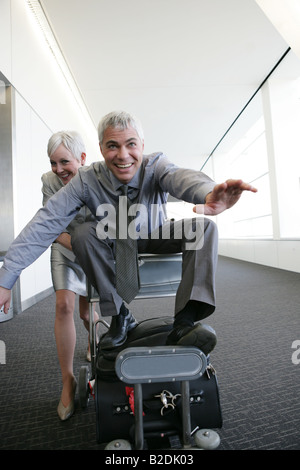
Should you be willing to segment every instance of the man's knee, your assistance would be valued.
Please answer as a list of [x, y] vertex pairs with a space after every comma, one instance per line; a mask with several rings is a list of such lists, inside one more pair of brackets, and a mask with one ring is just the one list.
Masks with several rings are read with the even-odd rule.
[[200, 250], [209, 241], [216, 239], [218, 235], [217, 226], [213, 220], [202, 217], [195, 217], [197, 218], [185, 219], [183, 221], [183, 226], [185, 242], [185, 250]]
[[75, 227], [72, 231], [71, 236], [71, 242], [73, 250], [75, 251], [79, 248], [86, 244], [89, 241], [90, 237], [93, 237], [95, 232], [95, 223], [93, 222], [85, 222], [87, 223], [80, 224]]

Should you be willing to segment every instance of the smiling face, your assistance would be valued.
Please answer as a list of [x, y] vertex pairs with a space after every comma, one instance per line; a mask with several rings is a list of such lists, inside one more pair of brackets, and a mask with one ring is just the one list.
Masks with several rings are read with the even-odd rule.
[[137, 171], [141, 164], [143, 156], [144, 144], [139, 137], [135, 129], [131, 127], [126, 128], [123, 130], [118, 128], [108, 127], [103, 134], [103, 140], [100, 146], [101, 152], [105, 160], [107, 166], [117, 179], [124, 184], [128, 184]]
[[86, 155], [83, 152], [81, 155], [81, 161], [78, 161], [72, 154], [62, 143], [55, 151], [51, 156], [50, 161], [52, 171], [58, 176], [65, 186], [74, 176], [75, 176], [79, 168], [85, 164]]

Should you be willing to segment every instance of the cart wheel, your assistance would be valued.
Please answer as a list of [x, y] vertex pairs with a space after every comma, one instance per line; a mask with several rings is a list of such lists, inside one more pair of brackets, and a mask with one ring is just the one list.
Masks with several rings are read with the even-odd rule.
[[87, 366], [82, 366], [80, 370], [79, 377], [79, 400], [81, 408], [86, 408], [89, 400], [89, 386], [88, 388], [89, 380], [89, 367]]
[[106, 445], [105, 450], [113, 450], [117, 451], [118, 450], [122, 451], [125, 450], [131, 450], [132, 448], [130, 442], [126, 440], [121, 439], [117, 439], [110, 442]]
[[204, 429], [197, 431], [195, 435], [195, 442], [197, 446], [198, 447], [202, 449], [208, 450], [212, 450], [217, 448], [219, 446], [220, 442], [220, 438], [218, 434], [214, 431], [207, 429]]

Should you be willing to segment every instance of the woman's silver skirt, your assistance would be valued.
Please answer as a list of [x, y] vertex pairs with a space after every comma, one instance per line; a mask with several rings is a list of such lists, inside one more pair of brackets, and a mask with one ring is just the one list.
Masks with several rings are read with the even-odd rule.
[[63, 289], [72, 291], [79, 295], [83, 296], [87, 296], [86, 283], [86, 277], [81, 267], [76, 263], [74, 254], [57, 243], [54, 243], [51, 247], [51, 270], [53, 286], [55, 291]]

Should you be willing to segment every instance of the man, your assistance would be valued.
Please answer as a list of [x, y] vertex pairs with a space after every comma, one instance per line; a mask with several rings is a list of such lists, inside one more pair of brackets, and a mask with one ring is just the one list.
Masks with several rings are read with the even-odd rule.
[[101, 342], [102, 347], [109, 349], [119, 346], [126, 341], [128, 331], [136, 326], [136, 321], [125, 305], [116, 287], [116, 270], [115, 261], [118, 229], [114, 231], [112, 226], [120, 204], [123, 188], [127, 188], [130, 204], [135, 204], [137, 214], [134, 235], [139, 253], [167, 253], [182, 252], [183, 259], [182, 280], [176, 295], [174, 327], [168, 338], [168, 344], [193, 344], [209, 352], [215, 345], [215, 337], [210, 331], [195, 323], [213, 313], [215, 306], [215, 290], [214, 281], [217, 257], [217, 227], [211, 220], [200, 217], [174, 222], [167, 221], [165, 209], [168, 193], [177, 198], [195, 204], [194, 211], [210, 216], [218, 214], [234, 205], [244, 191], [256, 192], [255, 188], [240, 180], [230, 180], [218, 185], [202, 172], [180, 168], [173, 164], [161, 153], [155, 153], [147, 156], [143, 155], [144, 145], [143, 131], [138, 121], [126, 112], [113, 112], [103, 118], [98, 126], [99, 142], [104, 160], [80, 169], [75, 177], [61, 190], [50, 199], [44, 208], [40, 209], [32, 220], [12, 244], [5, 258], [0, 274], [0, 306], [4, 304], [4, 312], [8, 311], [10, 300], [10, 290], [23, 269], [37, 259], [70, 222], [82, 206], [86, 205], [98, 221], [80, 225], [72, 235], [73, 250], [86, 275], [99, 293], [101, 314], [112, 317], [110, 329]]

